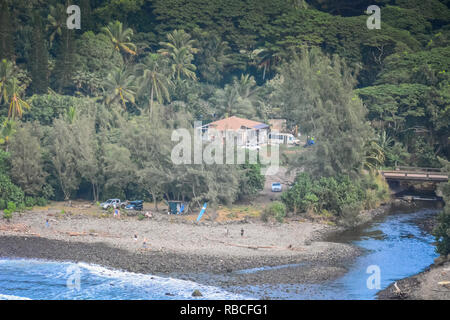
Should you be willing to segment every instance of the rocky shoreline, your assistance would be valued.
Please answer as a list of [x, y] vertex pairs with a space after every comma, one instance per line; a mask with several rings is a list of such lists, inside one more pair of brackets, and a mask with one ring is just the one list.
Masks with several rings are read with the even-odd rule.
[[378, 292], [376, 297], [380, 300], [450, 300], [450, 284], [446, 284], [450, 281], [450, 255], [447, 257], [440, 257], [436, 259], [435, 263], [422, 272], [418, 274], [397, 281], [393, 283], [385, 289]]
[[[335, 235], [345, 229], [309, 222], [290, 222], [282, 224], [272, 225], [256, 222], [250, 222], [243, 225], [233, 224], [226, 226], [231, 235], [223, 238], [224, 225], [191, 225], [184, 223], [169, 223], [160, 218], [154, 221], [136, 221], [136, 219], [96, 219], [83, 216], [66, 217], [51, 222], [51, 228], [45, 228], [41, 221], [47, 216], [41, 212], [28, 213], [13, 219], [14, 223], [29, 226], [28, 232], [10, 232], [0, 231], [0, 257], [19, 258], [28, 258], [61, 261], [83, 262], [131, 272], [164, 276], [170, 276], [223, 287], [285, 283], [322, 283], [336, 278], [344, 274], [352, 261], [362, 253], [361, 249], [352, 245], [328, 241], [331, 235]], [[392, 207], [390, 203], [373, 210], [363, 212], [360, 223], [365, 223], [388, 212]], [[144, 236], [149, 238], [149, 248], [144, 248], [130, 236], [134, 233], [139, 234], [139, 240]], [[257, 272], [247, 273], [239, 271], [254, 268], [264, 268]], [[65, 231], [69, 228], [74, 232], [83, 236], [72, 237]], [[245, 228], [246, 236], [242, 237], [238, 235], [241, 228]], [[270, 267], [284, 265], [288, 267], [279, 269]], [[108, 236], [97, 236], [108, 232]], [[191, 240], [182, 242], [187, 236]], [[97, 235], [93, 235], [94, 229]]]
[[[219, 285], [252, 285], [289, 282], [300, 283], [317, 283], [336, 278], [346, 272], [346, 266], [361, 253], [360, 248], [348, 244], [328, 242], [323, 240], [340, 228], [319, 223], [292, 221], [281, 224], [270, 224], [255, 220], [240, 224], [233, 223], [227, 224], [203, 223], [198, 225], [184, 222], [174, 222], [166, 215], [159, 215], [153, 219], [140, 221], [132, 217], [125, 217], [121, 219], [92, 217], [85, 215], [67, 215], [59, 217], [57, 211], [50, 208], [46, 210], [16, 214], [10, 223], [0, 220], [0, 258], [26, 258], [61, 261], [83, 262], [131, 272], [167, 276], [177, 275], [183, 278], [213, 285], [221, 275], [227, 276], [227, 280], [221, 280]], [[294, 266], [280, 270], [267, 270], [250, 274], [239, 273], [240, 270], [293, 264]], [[50, 227], [46, 227], [46, 220], [49, 220]], [[245, 230], [245, 234], [241, 237], [241, 230]]]

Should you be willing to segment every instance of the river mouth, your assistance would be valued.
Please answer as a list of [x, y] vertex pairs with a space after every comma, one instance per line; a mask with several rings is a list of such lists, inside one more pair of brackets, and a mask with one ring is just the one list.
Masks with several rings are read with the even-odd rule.
[[[430, 234], [436, 215], [441, 211], [434, 204], [419, 204], [414, 208], [395, 208], [393, 212], [380, 216], [365, 224], [351, 230], [330, 235], [327, 241], [337, 242], [354, 245], [362, 249], [362, 254], [346, 266], [346, 270], [337, 279], [329, 280], [319, 283], [272, 283], [242, 286], [231, 286], [226, 289], [250, 296], [269, 299], [288, 299], [311, 300], [323, 299], [328, 300], [345, 300], [349, 299], [364, 300], [376, 299], [377, 292], [385, 288], [395, 281], [419, 273], [428, 267], [438, 255], [433, 244], [435, 238]], [[292, 266], [291, 272], [302, 271], [309, 265], [302, 265]], [[315, 270], [320, 273], [320, 268]]]
[[411, 209], [397, 207], [390, 213], [378, 216], [369, 222], [351, 230], [331, 235], [327, 240], [341, 246], [359, 249], [360, 255], [355, 258], [337, 259], [322, 258], [295, 262], [213, 274], [178, 274], [148, 275], [110, 270], [97, 266], [77, 264], [83, 274], [83, 284], [84, 290], [67, 293], [67, 268], [75, 267], [73, 263], [36, 261], [25, 259], [18, 261], [0, 260], [0, 290], [0, 300], [4, 294], [6, 298], [23, 297], [38, 299], [189, 299], [194, 289], [201, 289], [204, 299], [296, 299], [300, 300], [319, 299], [353, 299], [364, 300], [375, 299], [377, 292], [385, 288], [393, 282], [420, 272], [430, 265], [437, 256], [430, 231], [436, 216], [440, 209], [429, 205]]

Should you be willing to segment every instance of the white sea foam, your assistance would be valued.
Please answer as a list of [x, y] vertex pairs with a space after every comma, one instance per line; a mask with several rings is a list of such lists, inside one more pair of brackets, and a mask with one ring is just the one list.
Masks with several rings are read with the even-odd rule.
[[0, 294], [0, 300], [31, 300], [31, 299], [24, 297], [16, 296], [12, 295]]
[[[147, 274], [142, 274], [107, 268], [99, 265], [85, 263], [61, 262], [32, 259], [0, 259], [0, 284], [3, 280], [4, 287], [10, 295], [0, 295], [0, 299], [18, 299], [22, 296], [29, 296], [33, 299], [228, 299], [252, 299], [249, 297], [236, 294], [214, 286], [209, 286], [186, 280]], [[78, 266], [81, 288], [65, 288], [66, 281], [72, 274], [68, 271], [68, 267]], [[196, 298], [192, 297], [192, 292], [199, 289], [203, 296]], [[21, 281], [26, 281], [25, 287]]]
[[160, 292], [163, 296], [166, 292], [173, 294], [177, 297], [187, 299], [192, 298], [191, 293], [196, 289], [200, 290], [206, 299], [247, 299], [251, 298], [229, 292], [217, 287], [204, 285], [191, 281], [145, 274], [141, 274], [130, 272], [106, 268], [95, 264], [79, 263], [77, 265], [83, 270], [87, 271], [91, 274], [100, 277], [110, 279], [115, 286], [123, 286], [132, 285], [138, 287], [147, 287]]

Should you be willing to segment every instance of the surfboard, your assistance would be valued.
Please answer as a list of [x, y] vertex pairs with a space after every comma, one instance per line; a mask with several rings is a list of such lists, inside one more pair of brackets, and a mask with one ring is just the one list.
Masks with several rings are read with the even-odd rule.
[[205, 202], [200, 212], [196, 221], [199, 222], [203, 215], [206, 209], [207, 205], [207, 203]]

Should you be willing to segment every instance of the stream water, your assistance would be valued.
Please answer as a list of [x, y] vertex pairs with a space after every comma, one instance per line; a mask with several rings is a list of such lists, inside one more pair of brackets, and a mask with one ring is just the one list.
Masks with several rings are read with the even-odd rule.
[[238, 291], [251, 296], [263, 296], [275, 299], [355, 299], [364, 300], [375, 299], [378, 291], [385, 288], [395, 281], [419, 273], [429, 266], [437, 256], [433, 242], [435, 238], [418, 225], [422, 222], [429, 220], [441, 210], [430, 208], [422, 208], [413, 212], [397, 211], [391, 214], [377, 218], [368, 224], [347, 232], [339, 234], [330, 239], [335, 242], [350, 243], [363, 248], [364, 253], [355, 260], [345, 275], [334, 280], [319, 284], [289, 284], [237, 287]]

